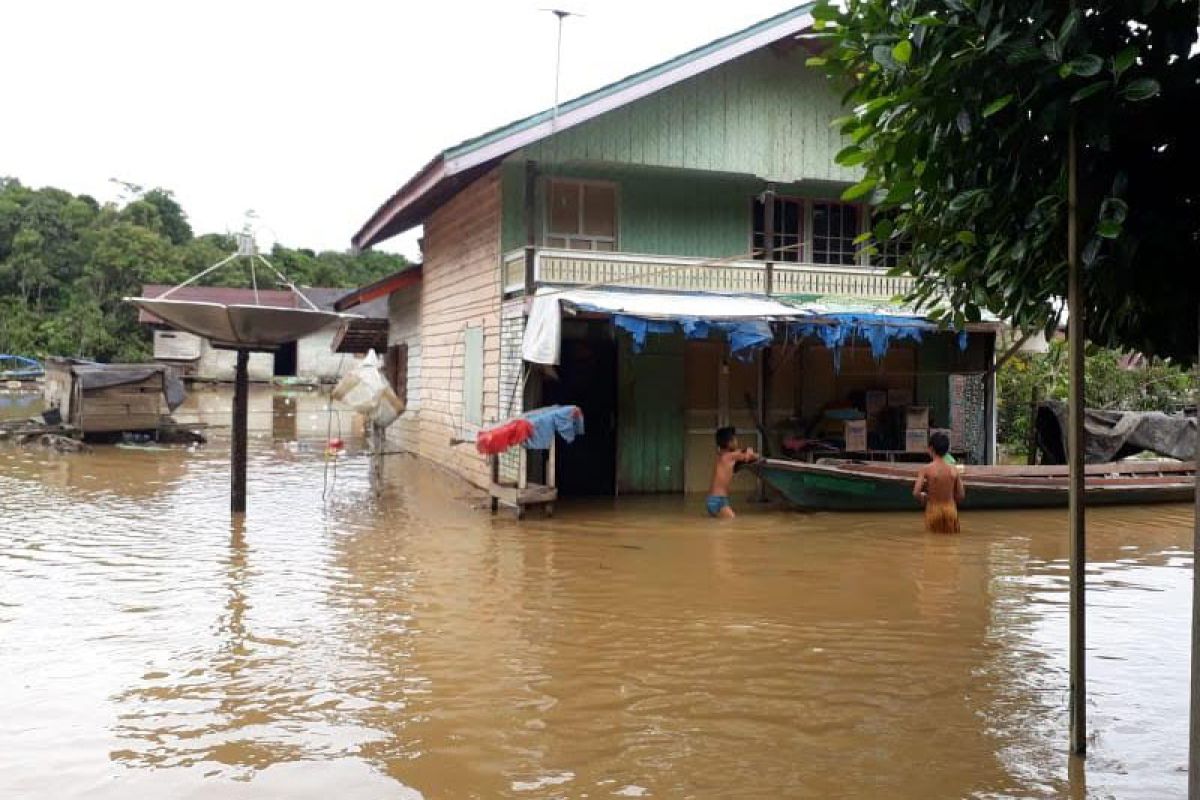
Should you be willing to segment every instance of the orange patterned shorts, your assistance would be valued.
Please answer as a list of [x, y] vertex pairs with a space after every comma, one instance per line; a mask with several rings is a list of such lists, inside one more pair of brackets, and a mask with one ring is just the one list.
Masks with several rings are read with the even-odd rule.
[[925, 526], [927, 531], [933, 533], [960, 533], [960, 525], [957, 507], [953, 502], [941, 503], [931, 503], [926, 504], [925, 511]]

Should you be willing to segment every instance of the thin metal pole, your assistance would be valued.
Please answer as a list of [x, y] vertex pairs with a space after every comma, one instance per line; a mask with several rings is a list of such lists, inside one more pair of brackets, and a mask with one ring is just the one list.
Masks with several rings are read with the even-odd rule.
[[560, 93], [561, 55], [561, 49], [564, 20], [568, 12], [556, 10], [552, 13], [556, 14], [558, 25], [556, 51], [555, 76], [553, 111], [553, 119], [557, 121]]
[[[1190, 713], [1188, 795], [1189, 800], [1200, 800], [1200, 574], [1197, 570], [1197, 558], [1200, 553], [1200, 471], [1196, 476], [1193, 549], [1193, 589], [1190, 685]], [[1195, 400], [1197, 409], [1196, 423], [1198, 427], [1197, 434], [1196, 461], [1200, 465], [1200, 352], [1196, 366]], [[1198, 323], [1200, 323], [1200, 312], [1198, 312]]]
[[1086, 553], [1084, 427], [1084, 330], [1084, 292], [1078, 253], [1076, 122], [1072, 115], [1068, 135], [1068, 254], [1069, 356], [1069, 512], [1070, 552], [1069, 656], [1070, 672], [1070, 752], [1081, 756], [1086, 751], [1085, 574]]
[[231, 511], [236, 514], [244, 513], [246, 509], [247, 445], [248, 427], [248, 350], [237, 349], [232, 428], [231, 475]]

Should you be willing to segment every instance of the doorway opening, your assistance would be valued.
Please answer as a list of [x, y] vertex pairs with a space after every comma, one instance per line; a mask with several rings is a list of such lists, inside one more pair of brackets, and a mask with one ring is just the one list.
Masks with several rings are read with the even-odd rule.
[[274, 377], [293, 377], [297, 376], [298, 356], [298, 343], [294, 341], [281, 345], [276, 351], [274, 357]]
[[617, 352], [613, 326], [606, 320], [564, 320], [558, 380], [544, 380], [543, 397], [545, 404], [570, 404], [579, 406], [583, 413], [586, 433], [571, 444], [559, 443], [556, 452], [556, 483], [561, 496], [613, 496], [616, 488], [616, 460]]

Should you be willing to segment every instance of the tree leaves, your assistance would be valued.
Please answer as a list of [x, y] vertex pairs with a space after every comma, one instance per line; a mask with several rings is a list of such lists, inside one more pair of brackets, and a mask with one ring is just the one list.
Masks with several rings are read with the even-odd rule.
[[1108, 81], [1100, 81], [1088, 85], [1076, 91], [1070, 98], [1070, 103], [1078, 103], [1112, 86]]
[[851, 145], [841, 150], [835, 157], [835, 161], [838, 165], [849, 167], [864, 163], [868, 157], [867, 153], [856, 145]]
[[1121, 95], [1126, 99], [1135, 102], [1143, 101], [1152, 98], [1161, 92], [1161, 86], [1157, 80], [1150, 78], [1142, 78], [1133, 81], [1126, 86], [1121, 91]]
[[900, 41], [892, 48], [891, 55], [894, 60], [902, 64], [907, 64], [910, 62], [913, 52], [912, 42], [906, 39]]
[[841, 194], [841, 199], [845, 201], [850, 201], [857, 200], [864, 197], [874, 189], [878, 183], [878, 178], [868, 177], [847, 189]]
[[993, 101], [983, 108], [982, 116], [987, 119], [997, 113], [1011, 103], [1016, 95], [1008, 94]]
[[1090, 77], [1098, 74], [1103, 67], [1103, 59], [1093, 53], [1070, 60], [1067, 64], [1070, 69], [1072, 74], [1084, 77]]
[[1113, 73], [1118, 78], [1133, 65], [1139, 52], [1139, 47], [1136, 45], [1130, 45], [1119, 52], [1113, 59]]
[[[230, 236], [210, 234], [195, 237], [182, 209], [169, 191], [129, 186], [121, 204], [100, 205], [89, 196], [75, 196], [55, 188], [27, 189], [15, 180], [0, 178], [0, 352], [19, 352], [34, 355], [78, 356], [103, 360], [141, 360], [150, 356], [148, 330], [137, 323], [136, 310], [121, 298], [140, 294], [143, 283], [176, 283], [226, 257], [236, 246]], [[300, 285], [344, 287], [365, 284], [394, 272], [406, 263], [402, 257], [372, 251], [355, 256], [346, 253], [294, 250], [276, 245], [269, 257], [277, 267]], [[249, 286], [249, 275], [233, 269], [212, 275], [225, 285]], [[10, 299], [22, 308], [19, 318], [10, 314]]]
[[1072, 8], [1063, 21], [1057, 36], [1055, 43], [1058, 50], [1063, 51], [1078, 26], [1080, 19], [1080, 13], [1078, 9]]
[[892, 0], [843, 0], [836, 34], [824, 52], [826, 74], [844, 81], [855, 119], [837, 126], [858, 148], [839, 155], [865, 176], [853, 193], [896, 210], [893, 234], [914, 242], [906, 267], [918, 278], [913, 299], [954, 305], [959, 319], [982, 307], [1032, 328], [1041, 328], [1054, 311], [1049, 299], [1066, 291], [1066, 130], [1074, 116], [1079, 144], [1079, 217], [1093, 313], [1086, 315], [1091, 337], [1194, 358], [1194, 326], [1187, 336], [1177, 320], [1194, 318], [1200, 299], [1200, 233], [1195, 209], [1200, 207], [1200, 180], [1188, 142], [1193, 134], [1185, 109], [1200, 107], [1200, 51], [1195, 23], [1183, 25], [1178, 1], [1143, 9], [1140, 2], [1080, 5], [1080, 11], [1059, 0], [941, 0], [927, 3], [897, 3]]

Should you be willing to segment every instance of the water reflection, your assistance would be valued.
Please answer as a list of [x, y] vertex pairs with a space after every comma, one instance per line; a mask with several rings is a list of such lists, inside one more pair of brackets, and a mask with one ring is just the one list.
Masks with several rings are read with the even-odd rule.
[[[231, 527], [227, 510], [227, 453], [219, 435], [207, 449], [146, 452], [101, 448], [83, 457], [0, 449], [0, 638], [0, 747], [7, 757], [0, 781], [3, 796], [374, 797], [1160, 797], [1181, 795], [1185, 779], [1191, 509], [1112, 509], [1092, 514], [1089, 630], [1090, 714], [1096, 733], [1087, 763], [1072, 762], [1066, 751], [1066, 542], [1062, 513], [971, 514], [962, 537], [927, 537], [914, 515], [802, 515], [749, 507], [735, 526], [709, 524], [688, 500], [568, 503], [554, 520], [494, 520], [428, 464], [393, 456], [373, 485], [366, 456], [349, 456], [328, 485], [321, 421], [305, 421], [302, 397], [295, 436], [312, 448], [288, 448], [290, 432], [274, 424], [252, 443], [250, 513]], [[292, 406], [270, 398], [262, 403], [276, 420]]]

